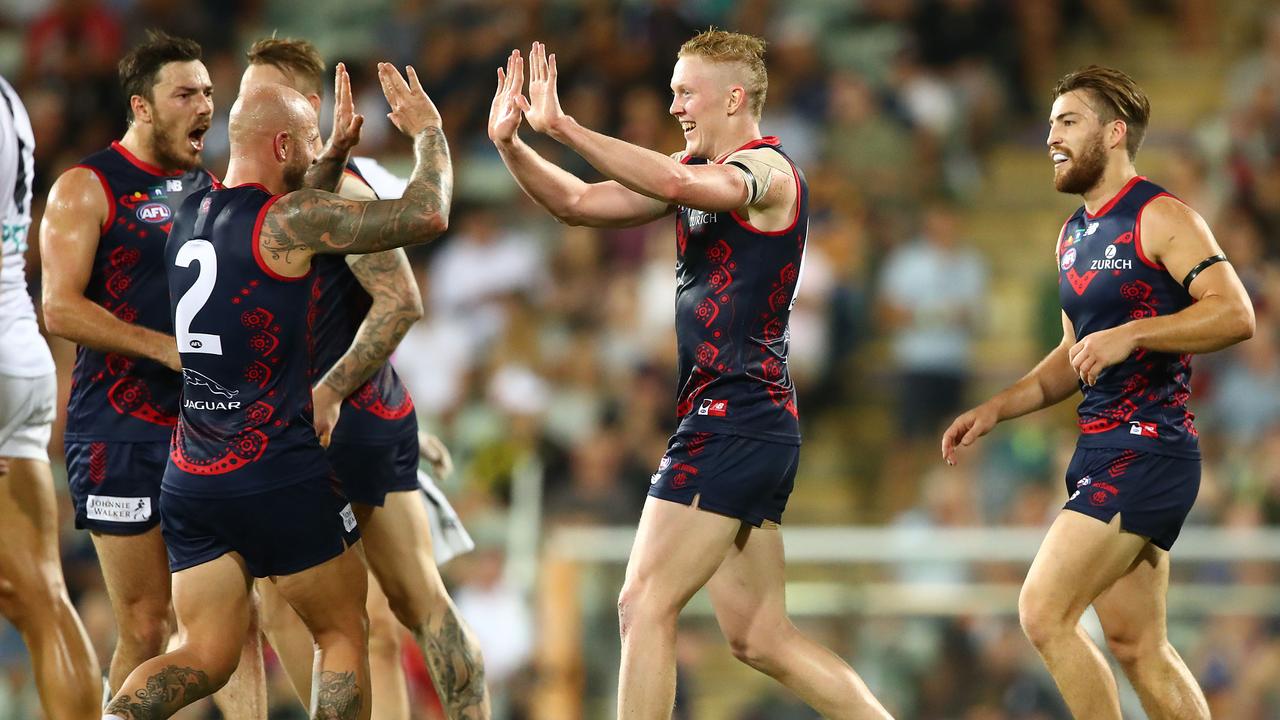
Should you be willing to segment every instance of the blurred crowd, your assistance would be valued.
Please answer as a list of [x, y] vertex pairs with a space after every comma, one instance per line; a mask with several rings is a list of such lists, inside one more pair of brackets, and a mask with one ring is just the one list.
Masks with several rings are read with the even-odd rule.
[[[770, 83], [762, 130], [780, 138], [811, 183], [812, 213], [803, 286], [792, 319], [792, 368], [807, 445], [788, 521], [924, 526], [1044, 525], [1062, 501], [1061, 477], [1075, 435], [1069, 412], [1048, 412], [1001, 430], [953, 472], [932, 461], [941, 429], [958, 412], [1028, 369], [1058, 338], [1037, 335], [1039, 321], [1056, 326], [1057, 308], [1040, 300], [1055, 279], [1047, 254], [1056, 226], [1032, 229], [1018, 278], [997, 275], [991, 244], [969, 234], [967, 219], [994, 200], [986, 190], [995, 154], [1013, 149], [1042, 155], [1050, 83], [1065, 68], [1054, 52], [1086, 37], [1099, 62], [1122, 64], [1125, 35], [1156, 27], [1174, 37], [1183, 63], [1220, 63], [1229, 70], [1207, 89], [1215, 111], [1186, 127], [1162, 126], [1158, 96], [1147, 152], [1165, 157], [1159, 181], [1204, 215], [1256, 301], [1259, 323], [1254, 340], [1196, 363], [1194, 408], [1199, 414], [1206, 470], [1193, 525], [1280, 526], [1280, 42], [1280, 14], [1247, 0], [1228, 3], [1241, 34], [1224, 25], [1211, 2], [1076, 0], [810, 0], [364, 0], [310, 0], [304, 13], [287, 0], [5, 0], [0, 3], [0, 70], [20, 89], [37, 139], [36, 225], [48, 187], [60, 172], [123, 133], [126, 103], [115, 80], [115, 60], [151, 26], [199, 40], [215, 87], [215, 125], [206, 138], [205, 164], [218, 175], [226, 164], [226, 118], [250, 42], [270, 33], [313, 40], [329, 62], [345, 61], [366, 123], [359, 152], [404, 175], [410, 148], [389, 123], [373, 71], [376, 60], [413, 64], [445, 120], [458, 181], [451, 230], [432, 246], [410, 249], [427, 310], [393, 359], [416, 401], [422, 425], [446, 439], [459, 469], [447, 488], [481, 548], [445, 568], [459, 606], [479, 634], [505, 717], [529, 717], [538, 633], [532, 583], [508, 568], [514, 522], [537, 523], [543, 537], [559, 524], [633, 525], [675, 422], [673, 223], [669, 219], [631, 230], [560, 227], [523, 197], [484, 134], [497, 68], [511, 48], [542, 39], [557, 56], [564, 109], [584, 125], [666, 153], [683, 147], [679, 126], [668, 116], [670, 70], [680, 43], [710, 24], [766, 37]], [[1011, 616], [819, 625], [905, 718], [1066, 718], [1056, 692]], [[1174, 627], [1178, 643], [1222, 718], [1280, 717], [1280, 694], [1264, 680], [1280, 676], [1280, 614], [1268, 617], [1213, 617]], [[68, 584], [100, 653], [112, 644], [111, 617], [88, 538], [69, 529], [63, 536]], [[989, 366], [992, 287], [1013, 283], [1037, 321], [1019, 332], [1033, 349]], [[16, 632], [0, 630], [0, 720], [36, 717], [26, 659]], [[1280, 583], [1276, 567], [1226, 563], [1178, 567], [1174, 579], [1240, 585]], [[812, 718], [766, 688], [733, 718]], [[541, 152], [588, 180], [597, 176], [585, 162], [525, 128], [522, 135]], [[534, 518], [512, 512], [516, 486], [531, 474], [541, 481], [541, 506]], [[691, 693], [702, 688], [693, 649], [684, 654], [681, 718], [699, 718]], [[957, 568], [960, 581], [1019, 580], [1021, 571]], [[414, 668], [421, 717], [436, 717], [424, 668]], [[281, 680], [274, 718], [302, 717]], [[608, 697], [610, 677], [588, 673], [588, 693]], [[30, 287], [39, 297], [39, 248], [31, 244]], [[598, 641], [597, 651], [615, 663], [617, 645]], [[1049, 161], [1028, 182], [1050, 185]], [[55, 343], [55, 353], [69, 371], [70, 348]]]

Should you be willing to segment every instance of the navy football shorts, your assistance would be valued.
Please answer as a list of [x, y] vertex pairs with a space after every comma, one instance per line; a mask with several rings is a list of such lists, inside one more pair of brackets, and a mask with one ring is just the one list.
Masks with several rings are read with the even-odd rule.
[[1108, 523], [1119, 512], [1122, 530], [1147, 537], [1159, 548], [1169, 551], [1176, 540], [1198, 494], [1201, 474], [1201, 460], [1175, 457], [1123, 449], [1095, 449], [1077, 448], [1067, 469], [1065, 481], [1069, 498], [1064, 507]]
[[137, 535], [154, 528], [160, 521], [158, 502], [161, 484], [168, 457], [169, 443], [165, 442], [66, 442], [65, 449], [69, 489], [75, 511], [75, 527], [109, 535]]
[[681, 432], [674, 435], [656, 473], [652, 476], [649, 495], [691, 506], [696, 496], [699, 508], [742, 520], [758, 528], [766, 520], [779, 524], [793, 486], [798, 466], [799, 446], [722, 434]]
[[418, 434], [414, 433], [397, 442], [378, 444], [332, 441], [326, 452], [326, 457], [343, 486], [346, 496], [354, 503], [375, 506], [383, 506], [388, 492], [415, 491], [419, 489], [417, 475], [419, 460]]
[[360, 539], [353, 510], [334, 478], [321, 477], [251, 495], [219, 498], [189, 497], [165, 491], [161, 493], [160, 505], [164, 520], [162, 531], [168, 552], [170, 569], [174, 573], [211, 561], [231, 551], [242, 556], [251, 575], [258, 577], [288, 575], [316, 566], [341, 554], [346, 548]]

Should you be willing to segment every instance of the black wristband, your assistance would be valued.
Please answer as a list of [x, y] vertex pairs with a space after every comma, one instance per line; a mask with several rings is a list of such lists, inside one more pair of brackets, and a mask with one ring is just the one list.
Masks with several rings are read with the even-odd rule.
[[1218, 254], [1205, 259], [1195, 266], [1186, 276], [1182, 282], [1183, 287], [1189, 292], [1190, 285], [1197, 276], [1205, 269], [1219, 262], [1223, 262], [1227, 260], [1225, 254]]

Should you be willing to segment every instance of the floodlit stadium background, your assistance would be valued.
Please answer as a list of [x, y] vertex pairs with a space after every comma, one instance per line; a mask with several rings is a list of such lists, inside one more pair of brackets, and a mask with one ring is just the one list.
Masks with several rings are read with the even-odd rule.
[[[558, 226], [520, 194], [484, 135], [497, 67], [511, 48], [542, 39], [558, 56], [564, 107], [583, 124], [667, 153], [683, 147], [678, 124], [666, 114], [674, 52], [696, 29], [712, 24], [767, 37], [770, 84], [762, 130], [780, 136], [812, 184], [813, 210], [805, 277], [793, 318], [791, 368], [799, 393], [805, 439], [799, 480], [788, 511], [789, 603], [798, 624], [846, 657], [899, 718], [1066, 718], [1057, 693], [1016, 623], [1016, 590], [1045, 527], [1064, 497], [1061, 476], [1075, 439], [1071, 404], [1003, 426], [955, 468], [944, 468], [936, 451], [949, 391], [975, 403], [1028, 370], [1060, 337], [1052, 249], [1060, 225], [1079, 200], [1054, 193], [1044, 141], [1051, 84], [1064, 71], [1095, 62], [1124, 68], [1148, 91], [1154, 115], [1137, 167], [1204, 214], [1253, 296], [1259, 317], [1257, 336], [1242, 346], [1195, 362], [1194, 399], [1206, 462], [1199, 501], [1174, 555], [1170, 635], [1202, 684], [1218, 718], [1280, 718], [1280, 361], [1275, 321], [1280, 292], [1280, 13], [1265, 0], [737, 0], [360, 0], [201, 0], [5, 0], [0, 3], [0, 71], [18, 86], [37, 135], [37, 226], [48, 187], [58, 173], [122, 133], [125, 108], [115, 77], [115, 60], [152, 25], [200, 40], [215, 87], [215, 124], [207, 138], [206, 165], [219, 175], [226, 167], [226, 119], [249, 43], [272, 32], [314, 40], [329, 62], [347, 62], [366, 121], [360, 152], [405, 175], [410, 145], [390, 127], [372, 69], [378, 59], [413, 64], [445, 117], [458, 180], [451, 230], [433, 246], [410, 249], [428, 311], [394, 357], [427, 427], [447, 440], [459, 469], [445, 485], [481, 548], [445, 568], [455, 599], [481, 638], [501, 718], [612, 718], [618, 646], [614, 604], [639, 507], [674, 424], [673, 221], [617, 232]], [[701, 595], [682, 617], [678, 719], [781, 720], [815, 717], [773, 683], [733, 660]], [[72, 531], [63, 483], [64, 563], [72, 595], [104, 662], [114, 642], [111, 614], [87, 534]], [[27, 658], [16, 631], [0, 623], [0, 720], [40, 718]], [[422, 664], [405, 643], [417, 718], [438, 718]], [[272, 665], [272, 718], [304, 718], [278, 668]], [[524, 137], [575, 173], [595, 177], [583, 161], [523, 129]], [[38, 247], [28, 253], [31, 289], [39, 296]], [[53, 341], [65, 382], [73, 348]], [[1143, 715], [1123, 680], [1127, 717]], [[179, 717], [217, 718], [207, 702]], [[53, 448], [55, 473], [63, 471], [59, 426]]]

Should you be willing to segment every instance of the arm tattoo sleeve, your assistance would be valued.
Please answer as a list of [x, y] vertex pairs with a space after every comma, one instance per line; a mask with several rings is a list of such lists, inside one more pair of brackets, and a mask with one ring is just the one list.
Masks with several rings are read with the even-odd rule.
[[440, 128], [428, 128], [415, 137], [415, 170], [402, 197], [397, 200], [363, 202], [346, 200], [334, 194], [313, 189], [298, 190], [286, 196], [268, 211], [260, 239], [264, 251], [278, 257], [297, 251], [314, 253], [355, 254], [372, 253], [434, 239], [446, 230], [452, 191], [452, 168], [447, 142]]
[[347, 397], [357, 389], [387, 361], [410, 327], [422, 314], [416, 303], [408, 303], [403, 299], [419, 292], [402, 250], [391, 250], [363, 257], [351, 265], [351, 269], [361, 284], [373, 296], [373, 302], [349, 348], [329, 370], [321, 380], [342, 397]]

